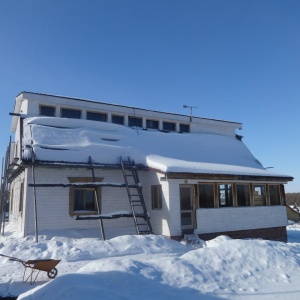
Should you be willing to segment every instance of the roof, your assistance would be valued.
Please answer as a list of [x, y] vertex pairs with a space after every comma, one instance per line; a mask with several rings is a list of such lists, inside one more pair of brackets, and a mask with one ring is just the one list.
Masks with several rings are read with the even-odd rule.
[[119, 164], [120, 155], [125, 158], [129, 157], [139, 164], [165, 172], [208, 174], [225, 174], [258, 176], [291, 177], [286, 175], [278, 174], [265, 170], [261, 163], [254, 157], [242, 141], [230, 136], [212, 134], [163, 132], [150, 130], [143, 130], [139, 128], [131, 128], [116, 124], [76, 119], [69, 119], [49, 117], [34, 117], [25, 119], [24, 124], [24, 137], [23, 144], [26, 150], [23, 159], [31, 160], [31, 146], [34, 152], [36, 161], [58, 163], [88, 163], [90, 155], [96, 164]]

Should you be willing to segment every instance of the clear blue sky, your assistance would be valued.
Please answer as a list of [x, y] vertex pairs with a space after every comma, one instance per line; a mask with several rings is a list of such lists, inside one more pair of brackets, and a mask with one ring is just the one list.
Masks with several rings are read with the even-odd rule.
[[287, 192], [300, 192], [300, 137], [300, 1], [296, 0], [109, 0], [50, 0], [0, 0], [0, 99], [1, 107], [0, 158], [4, 155], [9, 140], [11, 118], [8, 113], [13, 111], [15, 98], [22, 90], [77, 97], [157, 110], [190, 114], [181, 105], [197, 106], [193, 113], [197, 116], [243, 122], [243, 130], [237, 133], [244, 136], [244, 142], [265, 167], [274, 167], [273, 171], [291, 175], [296, 179], [285, 187]]

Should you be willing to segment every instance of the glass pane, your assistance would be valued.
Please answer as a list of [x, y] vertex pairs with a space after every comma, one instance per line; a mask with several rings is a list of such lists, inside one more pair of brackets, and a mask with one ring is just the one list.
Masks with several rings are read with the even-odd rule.
[[180, 132], [189, 132], [189, 125], [185, 124], [180, 124]]
[[85, 191], [85, 209], [88, 210], [95, 210], [94, 200], [95, 192], [93, 191]]
[[181, 213], [181, 225], [183, 226], [188, 225], [192, 225], [192, 213], [190, 212], [185, 212]]
[[103, 113], [87, 112], [87, 120], [91, 120], [98, 121], [106, 122], [107, 120], [107, 115]]
[[43, 106], [41, 106], [40, 109], [40, 115], [47, 116], [55, 116], [55, 107]]
[[253, 188], [253, 195], [254, 205], [257, 206], [262, 206], [266, 205], [265, 188], [265, 186], [263, 185], [254, 185]]
[[142, 118], [130, 117], [128, 117], [128, 125], [131, 127], [142, 127]]
[[154, 120], [146, 120], [146, 124], [147, 128], [152, 129], [158, 129], [159, 127], [159, 122]]
[[78, 190], [74, 190], [74, 210], [83, 210], [84, 208], [84, 191], [82, 190], [80, 190], [76, 189]]
[[68, 109], [62, 109], [61, 112], [61, 117], [66, 118], [71, 118], [80, 119], [81, 117], [81, 112], [80, 110]]
[[199, 204], [200, 208], [214, 208], [214, 189], [213, 184], [200, 184], [199, 187]]
[[281, 205], [280, 198], [280, 192], [279, 185], [269, 185], [270, 200], [270, 204], [273, 205]]
[[250, 190], [249, 185], [236, 185], [237, 195], [237, 200], [238, 206], [250, 206]]
[[124, 118], [123, 116], [113, 115], [112, 116], [112, 123], [123, 125], [124, 123]]
[[232, 206], [232, 185], [230, 184], [221, 184], [218, 186], [219, 196], [219, 203], [220, 207], [225, 207]]
[[191, 189], [189, 187], [185, 188], [186, 187], [181, 187], [180, 190], [180, 196], [181, 210], [188, 210], [192, 209], [191, 204]]
[[163, 130], [171, 131], [175, 131], [175, 123], [165, 122], [163, 122]]

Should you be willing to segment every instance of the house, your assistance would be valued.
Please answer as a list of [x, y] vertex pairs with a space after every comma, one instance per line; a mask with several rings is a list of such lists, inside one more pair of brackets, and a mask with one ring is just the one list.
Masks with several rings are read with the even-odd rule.
[[204, 240], [223, 234], [236, 238], [257, 237], [275, 240], [286, 240], [287, 215], [286, 211], [284, 185], [293, 177], [268, 171], [249, 151], [236, 131], [242, 129], [242, 123], [210, 119], [66, 97], [26, 92], [22, 92], [17, 96], [13, 113], [11, 130], [16, 137], [9, 147], [9, 169], [8, 176], [10, 196], [9, 213], [10, 219], [24, 236], [38, 231], [74, 228], [78, 229], [101, 228], [103, 234], [112, 229], [126, 234], [134, 232], [159, 234], [179, 240], [185, 234], [195, 234]]

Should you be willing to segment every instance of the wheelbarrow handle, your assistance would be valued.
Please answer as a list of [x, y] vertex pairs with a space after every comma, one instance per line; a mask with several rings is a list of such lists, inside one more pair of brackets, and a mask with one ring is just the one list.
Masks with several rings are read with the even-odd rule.
[[9, 256], [2, 254], [0, 254], [0, 256], [5, 257], [10, 259], [8, 260], [14, 261], [23, 262], [21, 259], [14, 257]]

